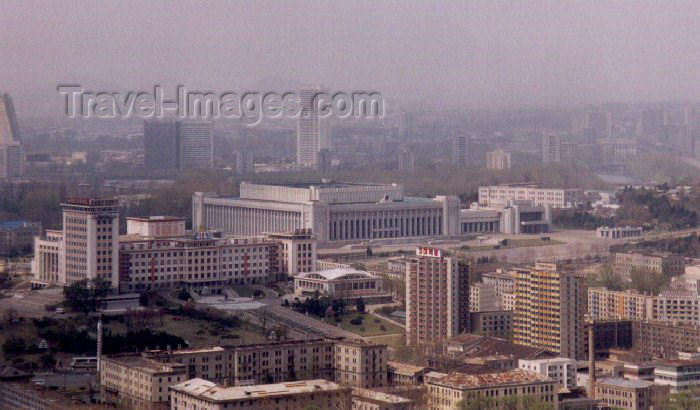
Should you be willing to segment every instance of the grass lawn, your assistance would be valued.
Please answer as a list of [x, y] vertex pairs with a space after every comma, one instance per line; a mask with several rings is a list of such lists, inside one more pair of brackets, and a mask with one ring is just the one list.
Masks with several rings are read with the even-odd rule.
[[387, 335], [371, 337], [370, 340], [378, 344], [387, 344], [391, 348], [397, 348], [405, 346], [405, 333], [399, 334]]
[[[342, 329], [352, 332], [361, 336], [372, 336], [394, 334], [402, 334], [406, 331], [404, 329], [389, 322], [377, 316], [367, 313], [362, 314], [357, 312], [352, 312], [341, 316], [342, 322], [339, 322]], [[364, 318], [364, 319], [361, 325], [356, 325], [349, 322], [359, 316]], [[381, 329], [383, 325], [386, 330]], [[335, 325], [339, 324], [335, 321]]]
[[[217, 324], [200, 320], [195, 320], [190, 318], [165, 314], [162, 326], [158, 320], [154, 320], [154, 325], [150, 330], [157, 331], [163, 331], [181, 337], [189, 343], [191, 347], [205, 347], [216, 346], [220, 344], [222, 339], [228, 341], [232, 344], [257, 343], [265, 340], [260, 334], [243, 326], [236, 328], [221, 328]], [[126, 326], [115, 320], [106, 325], [114, 334], [122, 334], [126, 332]], [[225, 336], [235, 336], [232, 338], [222, 338]]]

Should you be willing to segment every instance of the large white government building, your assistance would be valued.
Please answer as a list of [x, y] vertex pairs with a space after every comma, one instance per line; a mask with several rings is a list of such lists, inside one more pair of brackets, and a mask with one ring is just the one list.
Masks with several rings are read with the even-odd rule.
[[433, 198], [421, 198], [404, 196], [403, 186], [399, 184], [346, 183], [322, 181], [313, 183], [271, 184], [240, 183], [240, 197], [230, 197], [198, 192], [193, 195], [193, 224], [206, 230], [220, 230], [227, 234], [246, 236], [258, 235], [267, 232], [292, 231], [296, 229], [311, 229], [318, 241], [343, 241], [460, 235], [460, 199], [455, 196], [437, 196]]

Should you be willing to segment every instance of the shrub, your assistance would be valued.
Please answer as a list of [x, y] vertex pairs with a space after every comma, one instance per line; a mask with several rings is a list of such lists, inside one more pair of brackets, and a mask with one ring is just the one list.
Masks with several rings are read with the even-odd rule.
[[375, 318], [374, 321], [376, 323], [381, 323], [381, 320], [377, 318]]
[[356, 317], [350, 321], [351, 324], [356, 325], [360, 325], [364, 322], [363, 321], [362, 317]]
[[380, 328], [382, 331], [386, 331], [387, 330], [386, 326], [382, 324], [380, 327]]
[[360, 330], [361, 332], [365, 332], [367, 330], [363, 327], [361, 327]]

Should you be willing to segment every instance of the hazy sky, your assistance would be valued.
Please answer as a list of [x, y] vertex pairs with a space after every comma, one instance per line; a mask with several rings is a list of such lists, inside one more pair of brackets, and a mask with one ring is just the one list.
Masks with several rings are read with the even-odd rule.
[[445, 107], [516, 107], [567, 106], [608, 101], [695, 99], [700, 95], [700, 1], [600, 1], [570, 2], [549, 1], [417, 2], [336, 1], [164, 2], [12, 1], [4, 0], [0, 12], [0, 90], [11, 93], [19, 104], [37, 95], [54, 96], [57, 83], [71, 82], [93, 87], [118, 87], [134, 90], [147, 89], [155, 84], [170, 85], [181, 84], [213, 91], [241, 91], [265, 87], [287, 87], [303, 82], [322, 83], [337, 91], [378, 91], [406, 102]]

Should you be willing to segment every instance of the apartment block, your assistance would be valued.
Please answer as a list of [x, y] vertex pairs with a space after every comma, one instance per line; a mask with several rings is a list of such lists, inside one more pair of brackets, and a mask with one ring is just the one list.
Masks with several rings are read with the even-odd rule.
[[202, 379], [191, 379], [171, 387], [171, 410], [218, 410], [231, 407], [237, 409], [276, 409], [301, 410], [310, 408], [331, 409], [350, 409], [352, 405], [352, 388], [344, 387], [330, 381], [321, 379], [261, 385], [227, 387]]
[[496, 170], [509, 169], [511, 168], [511, 153], [500, 149], [496, 150], [487, 152], [486, 163], [488, 169]]
[[498, 310], [498, 301], [495, 287], [491, 285], [482, 283], [478, 283], [470, 286], [469, 291], [470, 291], [469, 306], [470, 312], [481, 312]]
[[584, 357], [584, 318], [586, 298], [583, 277], [577, 276], [571, 272], [560, 271], [556, 264], [538, 262], [533, 269], [518, 270], [516, 274], [515, 289], [517, 303], [514, 310], [513, 327], [513, 341], [517, 344], [544, 348], [564, 357], [579, 359]]
[[653, 382], [658, 385], [669, 386], [671, 393], [690, 393], [697, 390], [700, 386], [700, 360], [667, 360], [655, 364]]
[[487, 206], [491, 206], [491, 202], [500, 202], [510, 200], [530, 200], [536, 206], [549, 206], [553, 208], [569, 208], [585, 202], [585, 195], [583, 189], [547, 189], [535, 184], [505, 184], [501, 185], [479, 187], [479, 196], [478, 201], [480, 205]]
[[119, 404], [127, 408], [148, 410], [153, 409], [166, 409], [170, 400], [169, 386], [187, 380], [187, 364], [169, 363], [146, 358], [137, 354], [112, 357], [103, 357], [100, 361], [100, 383], [102, 400], [106, 403]]
[[519, 369], [513, 369], [505, 371], [495, 371], [490, 373], [472, 374], [453, 372], [448, 374], [433, 372], [426, 375], [425, 382], [428, 389], [429, 399], [429, 409], [434, 410], [451, 410], [457, 407], [457, 403], [463, 400], [467, 401], [472, 397], [478, 396], [495, 399], [502, 399], [506, 397], [518, 397], [531, 396], [557, 407], [557, 382], [538, 373]]
[[334, 347], [335, 353], [335, 381], [342, 385], [347, 386], [366, 388], [388, 387], [387, 368], [388, 353], [386, 345], [378, 344], [356, 340], [343, 339], [336, 342]]
[[588, 318], [593, 320], [622, 319], [644, 320], [649, 317], [648, 304], [652, 297], [644, 295], [632, 290], [622, 291], [613, 291], [603, 287], [588, 288]]
[[512, 328], [513, 310], [494, 310], [492, 311], [471, 312], [470, 319], [471, 333], [473, 333], [489, 337], [493, 337], [505, 339], [512, 339]]
[[419, 247], [416, 251], [416, 256], [409, 261], [406, 277], [406, 344], [411, 345], [420, 345], [439, 341], [469, 331], [469, 265], [449, 257], [443, 257], [441, 250], [436, 248]]
[[414, 401], [400, 396], [380, 391], [358, 388], [354, 388], [352, 392], [352, 410], [410, 410], [419, 408]]
[[632, 271], [638, 269], [657, 273], [661, 273], [668, 277], [674, 277], [684, 274], [685, 263], [683, 255], [676, 255], [665, 253], [652, 254], [646, 253], [616, 253], [613, 268], [614, 272], [627, 280], [630, 280]]
[[515, 272], [500, 270], [493, 272], [482, 273], [482, 282], [485, 284], [494, 286], [499, 305], [499, 309], [504, 310], [512, 310], [514, 305], [513, 301], [514, 297], [515, 281]]
[[649, 319], [659, 321], [667, 321], [695, 325], [700, 324], [700, 299], [697, 294], [691, 291], [670, 290], [662, 292], [657, 296], [650, 299], [651, 306]]

